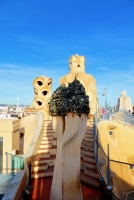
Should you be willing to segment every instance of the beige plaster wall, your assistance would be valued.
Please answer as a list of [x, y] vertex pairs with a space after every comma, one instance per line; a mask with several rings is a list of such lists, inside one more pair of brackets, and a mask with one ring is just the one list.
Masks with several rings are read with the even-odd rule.
[[13, 132], [12, 137], [12, 147], [13, 151], [15, 148], [18, 152], [19, 154], [19, 144], [20, 136], [19, 129], [17, 129], [17, 130]]
[[[111, 121], [102, 121], [97, 125], [98, 131], [98, 135], [99, 141], [103, 148], [106, 154], [107, 154], [107, 144], [109, 144], [110, 154], [110, 159], [128, 163], [133, 164], [134, 164], [134, 129], [119, 123]], [[114, 186], [114, 191], [117, 195], [120, 199], [122, 194], [122, 193], [127, 191], [132, 190], [134, 183], [134, 169], [130, 169], [130, 165], [126, 165], [113, 162], [110, 162], [110, 166], [111, 172], [115, 174], [114, 175], [111, 179]], [[99, 160], [105, 160], [105, 162], [100, 162], [101, 164], [101, 168], [103, 172], [105, 179], [107, 179], [106, 170], [107, 172], [107, 167], [105, 163], [106, 162], [107, 164], [106, 158], [102, 152], [100, 148], [99, 149]], [[108, 131], [112, 131], [112, 135], [110, 136]]]
[[3, 137], [3, 170], [5, 170], [6, 166], [6, 159], [5, 152], [7, 152], [11, 154], [12, 154], [12, 150], [16, 150], [19, 151], [19, 134], [20, 120], [16, 119], [0, 119], [0, 137]]
[[14, 119], [11, 118], [7, 119], [0, 119], [0, 130], [3, 131], [12, 131], [12, 132], [16, 130], [17, 129], [19, 129], [19, 120], [18, 119]]
[[24, 140], [23, 153], [24, 154], [25, 154], [29, 146], [34, 134], [37, 127], [38, 121], [38, 115], [36, 113], [26, 116], [20, 120], [20, 128], [25, 128]]

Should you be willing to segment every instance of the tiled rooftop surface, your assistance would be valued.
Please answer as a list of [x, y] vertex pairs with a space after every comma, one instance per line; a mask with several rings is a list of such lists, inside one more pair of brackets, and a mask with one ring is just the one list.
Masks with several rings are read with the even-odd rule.
[[[31, 200], [49, 200], [50, 193], [52, 181], [52, 177], [44, 177], [42, 178], [32, 179], [32, 186], [34, 186], [34, 188], [32, 192], [31, 193]], [[81, 183], [82, 192], [83, 196], [83, 200], [104, 200], [104, 199], [99, 189], [97, 189], [88, 185], [84, 183]]]

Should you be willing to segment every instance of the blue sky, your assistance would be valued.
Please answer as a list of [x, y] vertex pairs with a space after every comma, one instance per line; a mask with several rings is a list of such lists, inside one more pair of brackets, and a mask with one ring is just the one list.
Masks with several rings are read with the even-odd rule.
[[69, 72], [68, 63], [69, 57], [77, 53], [80, 55], [84, 55], [86, 60], [86, 73], [91, 74], [96, 80], [98, 97], [100, 103], [103, 107], [105, 100], [101, 93], [106, 86], [107, 90], [107, 100], [110, 105], [113, 106], [117, 104], [117, 100], [122, 90], [126, 90], [129, 97], [131, 97], [133, 105], [134, 105], [134, 33], [134, 0], [77, 0], [78, 1], [70, 0], [27, 0], [29, 1], [23, 0], [0, 0], [0, 103], [14, 104], [18, 94], [20, 97], [20, 104], [32, 104], [33, 98], [33, 87], [32, 83], [34, 78], [38, 76], [43, 75], [53, 78], [53, 92], [59, 85], [59, 78]]

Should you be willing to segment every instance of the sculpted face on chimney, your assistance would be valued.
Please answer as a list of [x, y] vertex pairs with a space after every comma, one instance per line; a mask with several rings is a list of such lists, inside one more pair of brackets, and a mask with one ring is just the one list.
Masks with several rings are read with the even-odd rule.
[[71, 56], [69, 60], [69, 65], [70, 73], [85, 73], [85, 60], [84, 56], [80, 56], [77, 54], [72, 56]]

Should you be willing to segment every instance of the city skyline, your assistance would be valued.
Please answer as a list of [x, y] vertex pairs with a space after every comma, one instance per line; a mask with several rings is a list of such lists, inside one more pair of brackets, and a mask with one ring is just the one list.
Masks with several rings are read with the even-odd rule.
[[17, 95], [19, 95], [21, 104], [32, 105], [34, 94], [32, 82], [37, 77], [43, 75], [52, 78], [53, 82], [53, 92], [59, 85], [59, 81], [61, 77], [69, 72], [69, 65], [68, 63], [70, 56], [75, 54], [84, 55], [86, 60], [86, 73], [91, 74], [96, 80], [98, 99], [102, 107], [105, 103], [105, 99], [102, 95], [104, 88], [107, 88], [107, 101], [112, 106], [117, 105], [117, 100], [120, 96], [123, 89], [126, 91], [128, 96], [132, 99], [132, 104], [134, 105], [133, 79], [134, 73], [134, 25], [133, 21], [134, 15], [134, 2], [130, 0], [128, 1], [119, 0], [118, 2], [114, 0], [110, 2], [105, 0], [101, 2], [98, 0], [90, 2], [86, 0], [82, 2], [78, 0], [77, 3], [70, 1], [61, 1], [55, 2], [51, 0], [45, 2], [42, 0], [38, 3], [34, 1], [19, 1], [15, 0], [14, 3], [7, 1], [0, 1], [0, 10], [1, 14], [0, 19], [1, 24], [0, 29], [0, 42], [1, 46], [0, 51], [0, 104], [16, 104]]

